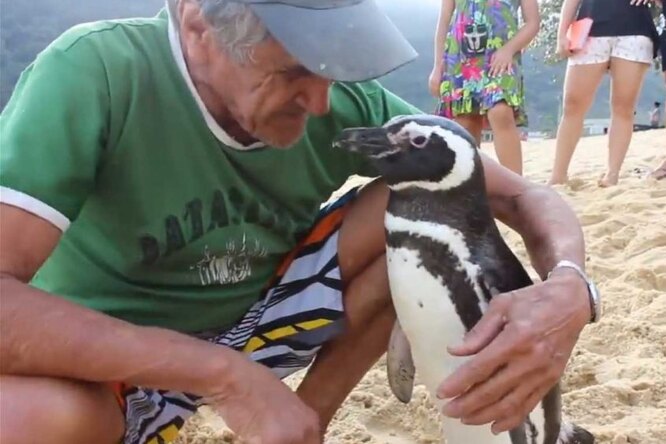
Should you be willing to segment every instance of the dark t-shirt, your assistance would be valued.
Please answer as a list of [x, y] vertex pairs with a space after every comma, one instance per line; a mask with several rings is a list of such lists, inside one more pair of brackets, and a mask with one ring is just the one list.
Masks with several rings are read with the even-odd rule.
[[649, 7], [645, 5], [637, 6], [631, 5], [630, 0], [583, 0], [579, 11], [578, 18], [591, 17], [594, 22], [589, 35], [595, 37], [606, 37], [640, 35], [649, 37], [654, 43], [654, 56], [656, 57], [659, 46], [659, 38]]

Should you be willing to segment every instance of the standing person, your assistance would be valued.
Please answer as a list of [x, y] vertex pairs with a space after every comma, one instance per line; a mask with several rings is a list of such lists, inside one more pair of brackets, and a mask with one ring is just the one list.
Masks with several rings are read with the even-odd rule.
[[[648, 2], [644, 0], [581, 0], [565, 0], [562, 7], [558, 38], [558, 55], [569, 59], [564, 88], [563, 116], [558, 129], [555, 160], [549, 184], [560, 184], [567, 181], [568, 167], [582, 132], [584, 118], [592, 103], [599, 84], [605, 73], [609, 71], [611, 78], [611, 123], [608, 136], [609, 148], [607, 170], [598, 182], [600, 186], [609, 186], [617, 184], [621, 167], [632, 137], [634, 112], [645, 75], [656, 54], [659, 45], [657, 32], [649, 9]], [[577, 19], [589, 17], [594, 20], [587, 43], [583, 49], [574, 53], [569, 48], [569, 41], [566, 35], [568, 27], [576, 18], [578, 8]]]
[[654, 108], [651, 110], [650, 115], [650, 125], [654, 128], [656, 128], [660, 126], [662, 118], [661, 105], [661, 103], [657, 101], [658, 102], [654, 102]]
[[[658, 0], [658, 4], [662, 7], [660, 18], [660, 27], [661, 31], [660, 36], [661, 63], [662, 73], [665, 85], [666, 87], [666, 13], [663, 8], [663, 2]], [[666, 160], [665, 158], [658, 167], [649, 174], [649, 177], [654, 179], [661, 180], [666, 178]], [[664, 124], [666, 127], [666, 118]]]
[[[527, 124], [521, 57], [521, 52], [538, 33], [540, 21], [537, 0], [442, 0], [435, 40], [434, 66], [429, 81], [429, 87], [432, 94], [440, 99], [437, 114], [454, 119], [464, 126], [479, 142], [486, 118], [493, 132], [496, 152], [501, 164], [517, 173], [522, 174], [521, 138], [517, 127]], [[520, 7], [525, 24], [518, 28], [518, 11]]]

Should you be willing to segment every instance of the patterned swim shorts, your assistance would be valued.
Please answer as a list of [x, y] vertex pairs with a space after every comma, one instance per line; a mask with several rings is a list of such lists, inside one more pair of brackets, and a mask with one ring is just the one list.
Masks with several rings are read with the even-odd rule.
[[[356, 190], [352, 190], [334, 203], [323, 209], [309, 234], [284, 261], [264, 298], [256, 303], [234, 327], [227, 331], [197, 336], [216, 344], [230, 347], [248, 354], [251, 359], [268, 367], [278, 378], [283, 378], [309, 365], [323, 344], [342, 332], [344, 319], [342, 296], [342, 284], [337, 253], [338, 234], [345, 214], [356, 194]], [[197, 396], [178, 392], [114, 384], [113, 388], [126, 419], [126, 428], [123, 444], [164, 444], [175, 440], [186, 420], [194, 414], [202, 402]]]

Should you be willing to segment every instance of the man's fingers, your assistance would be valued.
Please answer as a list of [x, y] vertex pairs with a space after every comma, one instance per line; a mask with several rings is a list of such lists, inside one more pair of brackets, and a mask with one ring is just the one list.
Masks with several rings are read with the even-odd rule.
[[[494, 406], [518, 387], [524, 386], [526, 376], [531, 379], [534, 370], [527, 359], [522, 359], [517, 362], [501, 369], [494, 375], [487, 380], [472, 388], [464, 394], [452, 401], [447, 405], [444, 413], [450, 416], [458, 418], [475, 418], [477, 412], [485, 412], [492, 406]], [[536, 387], [531, 387], [524, 396], [529, 395]], [[486, 423], [499, 417], [495, 416], [479, 424]]]
[[513, 389], [491, 403], [487, 404], [482, 408], [474, 412], [467, 414], [461, 416], [461, 420], [464, 424], [473, 425], [480, 425], [490, 423], [494, 421], [503, 420], [509, 417], [513, 418], [520, 415], [523, 411], [526, 404], [526, 400], [539, 388], [543, 381], [539, 371], [535, 371], [526, 376], [523, 374], [520, 384], [512, 386]]
[[509, 431], [523, 423], [525, 419], [537, 404], [543, 399], [550, 389], [550, 387], [538, 386], [537, 389], [524, 399], [522, 404], [518, 404], [518, 409], [511, 415], [506, 416], [494, 422], [491, 428], [492, 432], [496, 434]]
[[492, 302], [489, 309], [476, 324], [465, 336], [461, 344], [448, 347], [448, 352], [455, 356], [469, 356], [477, 353], [495, 339], [502, 330], [506, 322], [506, 310], [509, 306], [503, 301]]
[[471, 387], [487, 379], [508, 362], [510, 354], [514, 347], [515, 342], [507, 333], [502, 333], [476, 356], [462, 365], [441, 384], [438, 391], [438, 396], [443, 399], [456, 397], [461, 395]]

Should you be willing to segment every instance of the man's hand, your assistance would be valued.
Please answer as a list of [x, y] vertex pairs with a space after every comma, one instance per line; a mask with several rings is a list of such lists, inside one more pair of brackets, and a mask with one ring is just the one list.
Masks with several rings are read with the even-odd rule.
[[498, 49], [492, 56], [490, 67], [488, 73], [489, 77], [500, 76], [506, 73], [512, 73], [512, 68], [513, 58], [514, 54], [512, 50], [506, 46], [505, 46]]
[[212, 396], [204, 401], [220, 415], [231, 430], [247, 444], [322, 444], [322, 436], [318, 415], [310, 408], [291, 390], [267, 369], [259, 364], [249, 361], [244, 361], [233, 370], [229, 380], [234, 381], [224, 390], [224, 394]]
[[462, 344], [448, 349], [452, 355], [463, 356], [478, 354], [462, 365], [441, 384], [437, 396], [446, 399], [455, 398], [444, 407], [444, 415], [460, 418], [463, 423], [473, 425], [492, 423], [492, 432], [497, 433], [510, 430], [520, 424], [560, 378], [579, 335], [591, 316], [588, 290], [583, 280], [572, 270], [557, 269], [548, 281], [494, 298], [482, 319], [466, 336]]

